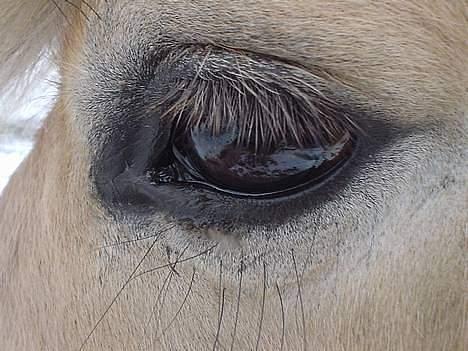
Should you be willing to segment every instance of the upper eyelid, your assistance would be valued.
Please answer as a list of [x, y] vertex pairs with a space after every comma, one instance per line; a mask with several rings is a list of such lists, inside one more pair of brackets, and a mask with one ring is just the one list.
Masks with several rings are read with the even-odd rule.
[[326, 97], [319, 87], [327, 84], [324, 79], [298, 66], [261, 56], [217, 49], [195, 48], [184, 48], [177, 54], [171, 53], [157, 62], [156, 85], [158, 81], [158, 74], [173, 75], [172, 87], [160, 101], [157, 106], [163, 119], [187, 128], [197, 127], [201, 125], [212, 129], [214, 133], [219, 133], [222, 127], [237, 127], [243, 140], [253, 138], [260, 139], [264, 142], [276, 143], [287, 138], [300, 145], [312, 139], [316, 142], [323, 142], [349, 131], [353, 132], [358, 129], [356, 122], [336, 103]]

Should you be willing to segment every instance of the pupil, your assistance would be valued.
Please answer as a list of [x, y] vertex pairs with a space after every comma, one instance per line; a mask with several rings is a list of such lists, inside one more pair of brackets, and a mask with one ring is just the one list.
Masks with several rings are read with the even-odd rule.
[[215, 136], [209, 129], [193, 129], [189, 132], [183, 133], [175, 137], [174, 144], [175, 154], [180, 163], [187, 166], [186, 170], [195, 170], [195, 180], [208, 186], [212, 186], [223, 191], [246, 195], [272, 195], [292, 190], [321, 181], [351, 156], [353, 145], [351, 136], [347, 132], [328, 145], [307, 145], [303, 147], [295, 145], [280, 145], [266, 149], [258, 148], [252, 145], [243, 145], [239, 143], [235, 132], [224, 131]]

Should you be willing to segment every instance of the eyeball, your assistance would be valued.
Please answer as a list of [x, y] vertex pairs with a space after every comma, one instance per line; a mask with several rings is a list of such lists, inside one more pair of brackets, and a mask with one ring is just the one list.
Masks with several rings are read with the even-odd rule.
[[327, 145], [312, 144], [303, 146], [282, 143], [264, 148], [253, 145], [239, 143], [236, 130], [224, 131], [215, 135], [208, 129], [195, 128], [174, 138], [173, 152], [175, 159], [180, 164], [177, 168], [178, 179], [190, 183], [198, 183], [229, 194], [257, 197], [262, 196], [277, 196], [319, 183], [327, 178], [350, 158], [355, 145], [352, 137], [347, 131], [337, 138], [334, 142]]

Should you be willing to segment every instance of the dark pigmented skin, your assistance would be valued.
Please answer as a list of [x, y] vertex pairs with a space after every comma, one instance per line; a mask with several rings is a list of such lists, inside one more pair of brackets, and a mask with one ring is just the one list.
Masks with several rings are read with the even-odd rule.
[[[168, 52], [153, 55], [138, 71], [128, 70], [124, 89], [113, 94], [117, 104], [110, 112], [114, 127], [109, 130], [93, 130], [91, 142], [96, 145], [100, 145], [92, 163], [91, 172], [98, 198], [110, 212], [125, 214], [136, 213], [140, 221], [142, 214], [151, 217], [151, 213], [165, 213], [177, 221], [189, 222], [196, 226], [215, 225], [229, 231], [231, 227], [263, 225], [267, 223], [273, 226], [288, 222], [293, 217], [303, 213], [304, 208], [317, 208], [324, 202], [329, 200], [352, 179], [353, 172], [363, 165], [371, 155], [375, 155], [395, 138], [401, 138], [410, 133], [411, 129], [399, 130], [381, 119], [367, 117], [367, 112], [355, 110], [351, 106], [342, 111], [359, 121], [360, 130], [356, 132], [355, 154], [352, 161], [347, 163], [343, 172], [338, 175], [328, 175], [318, 184], [304, 188], [298, 193], [271, 199], [242, 199], [217, 192], [202, 185], [186, 184], [154, 184], [147, 172], [171, 141], [172, 126], [169, 121], [161, 119], [165, 106], [156, 105], [156, 101], [164, 99], [179, 80], [190, 80], [196, 78], [200, 58], [195, 56], [192, 63], [189, 59], [161, 64], [161, 57]], [[191, 201], [191, 199], [206, 199], [203, 201]], [[237, 68], [232, 67], [234, 75]]]

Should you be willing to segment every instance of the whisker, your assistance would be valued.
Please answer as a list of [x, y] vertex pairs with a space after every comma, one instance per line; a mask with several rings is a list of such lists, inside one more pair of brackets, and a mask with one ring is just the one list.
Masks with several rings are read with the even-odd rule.
[[225, 298], [225, 292], [226, 288], [223, 288], [222, 293], [222, 299], [221, 297], [222, 302], [220, 312], [218, 323], [217, 331], [216, 334], [215, 339], [212, 350], [215, 351], [216, 349], [216, 345], [218, 344], [219, 338], [222, 322], [224, 312]]
[[308, 264], [312, 258], [313, 246], [314, 248], [316, 237], [316, 232], [314, 232], [311, 244], [308, 250], [308, 252], [302, 268], [301, 277], [301, 282], [303, 281], [306, 269]]
[[307, 350], [307, 343], [306, 332], [305, 325], [306, 327], [304, 308], [302, 293], [301, 288], [301, 284], [299, 278], [296, 261], [294, 253], [294, 250], [291, 250], [291, 254], [295, 273], [298, 290], [299, 297], [301, 310], [302, 318], [303, 339], [303, 351]]
[[236, 313], [236, 316], [234, 322], [234, 329], [232, 334], [231, 347], [230, 351], [234, 350], [234, 344], [236, 340], [237, 326], [237, 324], [239, 320], [240, 300], [242, 291], [242, 278], [244, 270], [244, 259], [242, 258], [240, 263], [239, 272], [239, 288], [237, 291]]
[[185, 295], [182, 303], [177, 311], [169, 323], [166, 327], [162, 332], [162, 334], [157, 338], [157, 342], [158, 341], [163, 337], [166, 332], [172, 325], [175, 321], [181, 312], [187, 301], [190, 294], [191, 293], [195, 277], [196, 271], [193, 267], [193, 271], [189, 286]]
[[[148, 326], [155, 315], [157, 315], [157, 329], [159, 329], [161, 325], [161, 310], [165, 300], [169, 286], [171, 282], [174, 275], [174, 269], [171, 268], [166, 276], [160, 289], [159, 290], [157, 298], [151, 309], [150, 315], [145, 325], [145, 335], [147, 335]], [[176, 261], [185, 253], [185, 249], [177, 256]], [[169, 264], [170, 262], [170, 257], [168, 256]]]
[[168, 274], [166, 276], [160, 289], [159, 290], [156, 300], [151, 309], [151, 312], [145, 325], [145, 334], [146, 334], [149, 324], [150, 326], [151, 321], [156, 314], [158, 310], [157, 328], [161, 327], [160, 326], [161, 319], [159, 317], [160, 310], [159, 308], [157, 309], [158, 305], [160, 306], [162, 297], [166, 290], [166, 286], [168, 286], [173, 276], [173, 272], [171, 269]]
[[267, 284], [267, 277], [266, 264], [264, 260], [263, 265], [263, 286], [262, 301], [260, 318], [259, 327], [256, 344], [256, 346], [255, 350], [257, 351], [259, 346], [261, 333], [263, 324], [264, 316], [265, 303]]
[[[157, 312], [158, 320], [158, 329], [161, 324], [161, 320], [162, 310], [164, 306], [166, 300], [167, 294], [169, 291], [169, 287], [175, 275], [179, 276], [179, 274], [176, 270], [175, 268], [178, 263], [180, 259], [185, 253], [189, 246], [187, 245], [182, 252], [178, 255], [177, 255], [176, 259], [172, 264], [170, 261], [170, 255], [168, 252], [168, 261], [170, 265], [168, 268], [170, 269], [170, 270], [166, 279], [167, 283], [165, 287], [163, 286], [160, 292], [161, 298]], [[159, 300], [159, 295], [158, 298]]]
[[282, 297], [280, 289], [278, 284], [276, 281], [275, 286], [276, 284], [276, 289], [278, 293], [280, 304], [281, 309], [282, 327], [281, 344], [280, 351], [282, 351], [284, 347], [285, 331], [285, 317], [284, 306]]
[[[218, 243], [201, 252], [193, 256], [178, 261], [177, 263], [183, 263], [197, 258], [209, 253], [211, 251], [218, 246]], [[154, 272], [171, 266], [173, 264], [165, 264], [142, 272], [133, 276], [132, 280], [136, 279], [146, 274]]]
[[171, 262], [170, 261], [170, 254], [168, 251], [168, 264], [170, 264], [170, 268], [173, 272], [175, 274], [178, 276], [180, 276], [176, 269], [177, 264], [180, 262], [180, 258], [183, 257], [183, 256], [188, 249], [190, 245], [186, 245], [185, 247], [179, 255], [177, 256], [175, 261], [171, 264]]
[[94, 333], [102, 322], [123, 291], [128, 285], [132, 280], [132, 279], [144, 261], [150, 253], [156, 244], [157, 240], [158, 240], [160, 235], [157, 235], [138, 263], [133, 270], [125, 282], [114, 297], [111, 302], [104, 311], [92, 329], [86, 337], [80, 346], [79, 351], [82, 351], [89, 340]]
[[[316, 233], [313, 234], [312, 242], [308, 249], [307, 255], [302, 266], [302, 269], [300, 275], [300, 279], [301, 283], [303, 282], [307, 266], [310, 262], [312, 258], [313, 249], [315, 242], [316, 237]], [[299, 301], [299, 293], [297, 293], [296, 296], [295, 303], [296, 323], [296, 327], [298, 327], [297, 314], [297, 305]]]
[[237, 297], [236, 308], [235, 319], [232, 338], [230, 350], [233, 351], [236, 336], [238, 320], [239, 318], [240, 302], [242, 287], [242, 283], [244, 266], [243, 259], [241, 259], [240, 265], [240, 269], [239, 284]]
[[[155, 234], [153, 234], [140, 238], [132, 239], [119, 242], [112, 243], [101, 246], [94, 249], [96, 251], [117, 246], [130, 244], [150, 239], [155, 237]], [[174, 228], [176, 226], [171, 226], [164, 229], [160, 232], [156, 234], [157, 235], [159, 235]]]
[[218, 312], [218, 319], [220, 318], [221, 312], [221, 306], [222, 300], [221, 302], [222, 294], [222, 281], [223, 267], [223, 263], [221, 259], [220, 261], [219, 277], [218, 288], [219, 293]]

